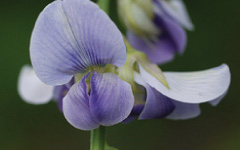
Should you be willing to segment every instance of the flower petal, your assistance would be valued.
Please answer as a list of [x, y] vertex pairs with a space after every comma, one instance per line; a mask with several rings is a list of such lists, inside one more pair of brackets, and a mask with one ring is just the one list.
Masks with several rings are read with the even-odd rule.
[[69, 82], [75, 73], [86, 71], [85, 70], [89, 67], [96, 65], [112, 64], [118, 66], [124, 65], [126, 58], [126, 50], [122, 35], [116, 26], [104, 12], [94, 3], [88, 0], [64, 0], [62, 1], [58, 0], [48, 5], [43, 11], [38, 18], [34, 28], [31, 40], [31, 48], [30, 46], [32, 64], [39, 78], [45, 83], [51, 85], [61, 85]]
[[226, 95], [228, 91], [226, 91], [222, 96], [214, 100], [209, 102], [212, 106], [217, 106]]
[[218, 99], [224, 95], [228, 89], [230, 84], [230, 77], [231, 79], [229, 68], [226, 64], [221, 65], [221, 66], [203, 71], [183, 73], [169, 72], [164, 72], [164, 76], [165, 76], [167, 81], [170, 88], [170, 89], [167, 88], [151, 75], [146, 71], [145, 71], [141, 65], [139, 65], [140, 71], [140, 73], [143, 79], [151, 86], [164, 95], [172, 99], [180, 102], [189, 103], [199, 103], [211, 101]]
[[53, 95], [53, 89], [54, 87], [46, 85], [39, 80], [31, 66], [25, 65], [21, 70], [20, 75], [18, 81], [18, 91], [23, 100], [28, 103], [33, 104], [43, 104], [48, 103], [51, 99]]
[[155, 23], [161, 31], [160, 35], [155, 39], [151, 39], [147, 37], [142, 37], [134, 34], [129, 31], [127, 34], [128, 39], [130, 43], [134, 48], [143, 52], [146, 54], [151, 62], [160, 64], [168, 62], [172, 60], [173, 59], [176, 52], [180, 53], [180, 54], [184, 52], [187, 40], [186, 32], [183, 30], [181, 26], [176, 23], [176, 22], [164, 15], [158, 16], [160, 15], [156, 15], [155, 19]]
[[89, 96], [87, 92], [87, 88], [86, 79], [89, 75], [88, 73], [86, 76], [84, 76], [80, 82], [74, 84], [71, 88], [66, 96], [64, 97], [63, 102], [63, 113], [68, 122], [73, 126], [78, 129], [85, 130], [91, 130], [99, 127], [99, 125], [94, 119], [90, 110], [89, 105]]
[[93, 72], [93, 75], [91, 79], [91, 86], [90, 107], [91, 111], [94, 115], [95, 118], [99, 124], [106, 126], [108, 126], [116, 124], [122, 121], [128, 117], [133, 107], [134, 103], [134, 99], [132, 90], [130, 84], [122, 80], [117, 76], [111, 73], [108, 73], [100, 74], [96, 72]]
[[143, 38], [129, 31], [127, 33], [127, 37], [132, 46], [136, 49], [145, 53], [150, 61], [156, 63], [161, 64], [170, 61], [174, 58], [174, 53], [176, 53], [172, 50], [172, 46], [171, 42], [165, 42], [160, 40], [156, 43], [152, 43], [146, 39]]
[[191, 21], [186, 9], [185, 5], [182, 0], [167, 0], [169, 1], [161, 0], [157, 0], [155, 1], [156, 5], [160, 6], [161, 9], [167, 14], [174, 19], [180, 24], [189, 30], [193, 30], [194, 28], [194, 26]]
[[56, 101], [58, 105], [59, 110], [62, 112], [63, 111], [62, 104], [63, 106], [62, 102], [63, 104], [63, 99], [66, 95], [74, 83], [74, 77], [69, 83], [59, 86], [55, 86], [54, 89], [53, 95], [53, 99], [56, 100]]
[[129, 123], [134, 120], [134, 119], [140, 115], [144, 108], [144, 105], [142, 104], [137, 104], [136, 106], [135, 104], [129, 116], [124, 120], [123, 121], [122, 123], [125, 124]]
[[175, 101], [171, 101], [174, 103], [175, 107], [174, 111], [169, 115], [167, 117], [168, 119], [179, 120], [189, 119], [194, 118], [200, 115], [201, 111], [200, 108], [198, 104], [193, 104], [183, 103]]
[[139, 84], [145, 87], [147, 91], [147, 97], [145, 106], [139, 117], [140, 120], [145, 119], [153, 119], [162, 118], [166, 116], [171, 113], [174, 109], [175, 107], [171, 100], [157, 91], [153, 88], [148, 85], [142, 78], [139, 74], [135, 72], [134, 77], [135, 81]]
[[181, 54], [184, 52], [186, 45], [187, 41], [187, 37], [186, 33], [181, 26], [180, 26], [172, 20], [166, 16], [164, 15], [156, 15], [155, 22], [158, 26], [162, 27], [162, 28], [166, 31], [162, 33], [161, 38], [162, 40], [166, 40], [166, 42], [168, 41], [172, 43], [173, 50]]

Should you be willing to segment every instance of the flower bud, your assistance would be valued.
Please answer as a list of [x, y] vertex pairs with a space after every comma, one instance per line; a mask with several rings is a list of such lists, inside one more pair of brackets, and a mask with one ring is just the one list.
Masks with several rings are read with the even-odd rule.
[[128, 29], [129, 30], [136, 34], [143, 36], [153, 36], [158, 35], [160, 31], [153, 22], [154, 16], [153, 4], [152, 0], [118, 0], [119, 14], [121, 19]]

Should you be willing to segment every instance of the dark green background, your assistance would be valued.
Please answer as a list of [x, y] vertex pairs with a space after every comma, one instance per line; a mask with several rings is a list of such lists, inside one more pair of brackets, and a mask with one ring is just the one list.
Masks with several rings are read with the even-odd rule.
[[[162, 69], [166, 71], [189, 71], [206, 69], [226, 63], [230, 66], [232, 75], [232, 83], [228, 94], [220, 104], [216, 108], [212, 107], [208, 104], [201, 105], [202, 113], [199, 118], [183, 121], [172, 121], [164, 119], [160, 120], [135, 121], [127, 125], [116, 125], [107, 129], [107, 139], [110, 144], [122, 150], [240, 150], [240, 99], [239, 101], [240, 87], [239, 55], [240, 47], [240, 17], [239, 0], [205, 0], [189, 1], [185, 0], [188, 9], [196, 28], [195, 32], [188, 32], [188, 44], [186, 52], [183, 56], [178, 56], [175, 61], [162, 66]], [[35, 106], [24, 103], [19, 96], [17, 92], [17, 81], [20, 68], [25, 64], [29, 64], [29, 43], [31, 32], [37, 17], [40, 12], [51, 0], [17, 0], [5, 1], [1, 0], [0, 5], [0, 65], [1, 69], [0, 80], [0, 150], [89, 150], [89, 132], [80, 131], [74, 128], [66, 122], [63, 116], [58, 110], [54, 101], [46, 105]], [[110, 15], [116, 20], [118, 17], [114, 13]], [[115, 11], [115, 6], [112, 4], [112, 11]]]

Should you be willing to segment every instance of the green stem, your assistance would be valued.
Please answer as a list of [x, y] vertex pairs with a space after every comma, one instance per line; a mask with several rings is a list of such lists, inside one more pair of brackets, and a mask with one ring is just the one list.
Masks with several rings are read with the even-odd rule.
[[90, 150], [104, 150], [105, 142], [105, 127], [101, 126], [99, 128], [91, 131], [91, 141]]
[[109, 11], [109, 8], [110, 0], [98, 0], [98, 4], [100, 8], [106, 12], [108, 15]]

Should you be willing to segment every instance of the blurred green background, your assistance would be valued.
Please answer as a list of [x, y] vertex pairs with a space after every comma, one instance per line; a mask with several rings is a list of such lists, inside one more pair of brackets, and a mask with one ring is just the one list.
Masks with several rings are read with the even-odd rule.
[[[239, 0], [213, 0], [189, 1], [185, 0], [188, 9], [196, 28], [195, 32], [188, 32], [188, 44], [186, 52], [183, 56], [176, 57], [175, 61], [160, 67], [165, 71], [189, 71], [206, 69], [226, 63], [230, 66], [232, 75], [232, 83], [228, 94], [220, 104], [215, 108], [207, 104], [201, 105], [202, 113], [200, 117], [194, 119], [183, 121], [173, 121], [164, 119], [160, 120], [135, 121], [127, 125], [120, 124], [107, 129], [107, 139], [110, 145], [114, 146], [122, 150], [240, 150], [240, 102], [239, 97], [240, 83], [239, 57], [240, 51], [240, 17]], [[58, 110], [56, 104], [52, 102], [46, 105], [35, 106], [24, 103], [19, 96], [17, 92], [17, 83], [19, 71], [24, 64], [30, 64], [29, 53], [29, 44], [30, 36], [36, 19], [40, 11], [52, 0], [19, 0], [5, 1], [1, 0], [0, 5], [0, 40], [1, 54], [0, 65], [1, 69], [0, 80], [1, 88], [0, 92], [1, 96], [0, 105], [0, 150], [89, 150], [89, 132], [77, 130], [67, 123], [63, 116]], [[115, 0], [113, 0], [111, 8], [112, 12], [111, 16], [116, 22], [117, 18], [115, 4]]]

